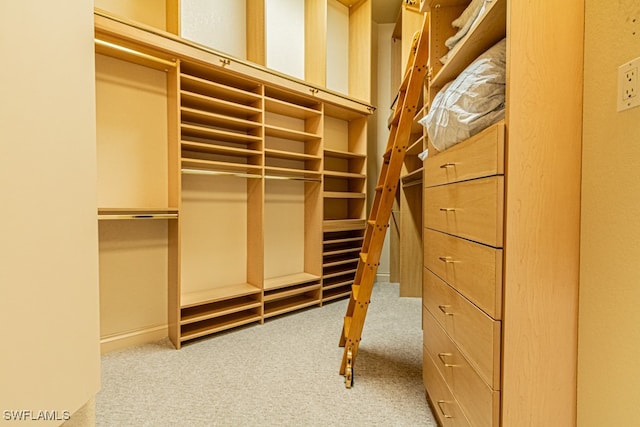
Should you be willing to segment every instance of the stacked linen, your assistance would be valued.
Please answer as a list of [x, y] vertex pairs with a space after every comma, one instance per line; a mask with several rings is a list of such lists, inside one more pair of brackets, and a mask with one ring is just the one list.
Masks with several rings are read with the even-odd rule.
[[503, 39], [482, 54], [452, 81], [444, 86], [436, 95], [426, 116], [418, 122], [426, 128], [430, 141], [436, 150], [442, 151], [476, 134], [503, 119], [505, 115], [506, 52], [506, 39]]
[[487, 4], [493, 0], [472, 0], [471, 2], [458, 18], [452, 22], [452, 26], [459, 30], [451, 37], [445, 41], [445, 46], [450, 49], [446, 55], [439, 60], [444, 64], [448, 61], [451, 50], [456, 46], [460, 40], [464, 38], [469, 31], [473, 28], [483, 15], [487, 8]]

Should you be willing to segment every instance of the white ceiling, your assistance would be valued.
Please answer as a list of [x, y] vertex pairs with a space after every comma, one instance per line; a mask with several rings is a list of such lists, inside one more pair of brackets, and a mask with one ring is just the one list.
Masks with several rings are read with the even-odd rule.
[[399, 13], [401, 5], [403, 2], [403, 0], [372, 0], [372, 20], [380, 24], [385, 23], [395, 23]]

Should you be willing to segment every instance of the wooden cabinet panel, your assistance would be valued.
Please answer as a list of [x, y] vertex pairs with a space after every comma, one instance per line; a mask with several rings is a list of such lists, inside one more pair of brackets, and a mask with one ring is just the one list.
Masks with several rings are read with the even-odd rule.
[[502, 300], [502, 250], [479, 244], [425, 228], [424, 235], [425, 244], [424, 253], [424, 266], [440, 277], [496, 320], [501, 318]]
[[500, 357], [501, 323], [492, 319], [431, 272], [425, 268], [424, 274], [423, 301], [426, 308], [449, 335], [485, 382], [495, 389], [500, 389]]
[[424, 347], [447, 383], [452, 393], [470, 422], [473, 426], [499, 426], [499, 392], [494, 390], [488, 385], [482, 379], [426, 308], [423, 313]]
[[425, 348], [423, 354], [423, 381], [426, 387], [428, 397], [431, 402], [434, 414], [438, 419], [439, 423], [444, 427], [469, 427], [470, 425], [448, 387], [443, 377], [436, 367], [435, 363]]
[[503, 232], [502, 221], [503, 217], [504, 183], [503, 177], [499, 176], [492, 177], [462, 182], [444, 186], [429, 187], [425, 189], [425, 196], [424, 221], [426, 227], [496, 247], [503, 247]]
[[499, 122], [467, 140], [444, 151], [428, 157], [425, 161], [425, 186], [433, 186], [494, 175], [504, 174], [504, 153], [505, 127], [504, 122]]

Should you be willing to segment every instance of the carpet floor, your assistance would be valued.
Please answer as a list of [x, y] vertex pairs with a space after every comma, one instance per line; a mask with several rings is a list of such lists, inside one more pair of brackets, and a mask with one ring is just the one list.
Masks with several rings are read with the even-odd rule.
[[343, 349], [337, 345], [348, 300], [342, 300], [311, 309], [268, 320], [262, 325], [257, 324], [215, 335], [186, 345], [177, 352], [167, 340], [106, 354], [102, 358], [102, 388], [96, 399], [96, 423], [97, 427], [128, 426], [358, 426], [437, 426], [426, 402], [422, 378], [421, 299], [398, 297], [398, 284], [378, 283], [374, 288], [356, 363], [353, 388], [345, 389], [343, 376], [338, 375]]

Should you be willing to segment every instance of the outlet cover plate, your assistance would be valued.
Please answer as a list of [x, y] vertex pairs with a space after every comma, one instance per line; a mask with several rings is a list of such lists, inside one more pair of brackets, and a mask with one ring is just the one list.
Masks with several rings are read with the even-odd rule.
[[640, 105], [640, 94], [638, 85], [640, 68], [640, 58], [637, 58], [629, 62], [622, 64], [618, 69], [617, 109], [619, 112]]

